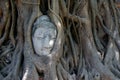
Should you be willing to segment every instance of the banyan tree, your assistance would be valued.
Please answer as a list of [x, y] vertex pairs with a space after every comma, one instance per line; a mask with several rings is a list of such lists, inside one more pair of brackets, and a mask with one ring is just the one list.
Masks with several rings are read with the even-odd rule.
[[118, 6], [116, 4], [118, 0], [0, 0], [0, 80], [120, 80], [120, 14]]

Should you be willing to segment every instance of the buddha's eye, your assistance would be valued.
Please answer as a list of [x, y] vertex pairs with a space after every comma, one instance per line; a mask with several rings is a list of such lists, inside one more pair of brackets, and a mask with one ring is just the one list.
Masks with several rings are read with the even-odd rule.
[[57, 38], [54, 37], [50, 39], [54, 40], [53, 41]]
[[54, 35], [50, 35], [51, 40], [52, 39], [56, 39], [56, 36]]
[[43, 39], [43, 37], [37, 37], [37, 39]]

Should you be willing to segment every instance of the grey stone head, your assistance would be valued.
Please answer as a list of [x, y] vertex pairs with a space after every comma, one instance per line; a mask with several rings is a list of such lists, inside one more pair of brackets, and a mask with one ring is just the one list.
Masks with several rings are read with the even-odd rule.
[[33, 26], [32, 39], [35, 52], [39, 55], [48, 55], [53, 47], [56, 37], [57, 33], [56, 34], [57, 31], [55, 25], [51, 22], [49, 17], [45, 15], [44, 15], [40, 17], [36, 20], [36, 21]]

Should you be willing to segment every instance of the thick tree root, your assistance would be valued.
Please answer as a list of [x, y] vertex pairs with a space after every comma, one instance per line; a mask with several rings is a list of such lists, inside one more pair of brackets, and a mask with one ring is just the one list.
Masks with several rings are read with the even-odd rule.
[[[120, 13], [115, 5], [115, 0], [58, 0], [30, 0], [32, 1], [26, 0], [10, 0], [8, 1], [0, 1], [5, 4], [6, 3], [5, 9], [1, 8], [2, 4], [0, 2], [0, 18], [2, 21], [2, 27], [0, 27], [0, 80], [120, 80], [120, 34], [119, 21]], [[33, 47], [33, 43], [31, 39], [33, 26], [34, 23], [37, 18], [44, 14], [49, 16], [52, 23], [56, 25], [57, 31], [57, 35], [53, 49], [49, 55], [40, 55], [42, 56], [36, 54]]]

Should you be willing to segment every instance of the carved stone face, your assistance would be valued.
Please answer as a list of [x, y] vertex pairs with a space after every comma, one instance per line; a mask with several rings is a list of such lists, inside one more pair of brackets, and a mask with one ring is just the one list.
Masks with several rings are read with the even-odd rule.
[[37, 27], [34, 32], [33, 34], [32, 41], [33, 39], [33, 44], [35, 52], [39, 55], [46, 55], [50, 54], [51, 49], [52, 50], [56, 37], [56, 28], [55, 27], [51, 22], [47, 21], [42, 21], [42, 23], [41, 21], [39, 25], [37, 25]]

